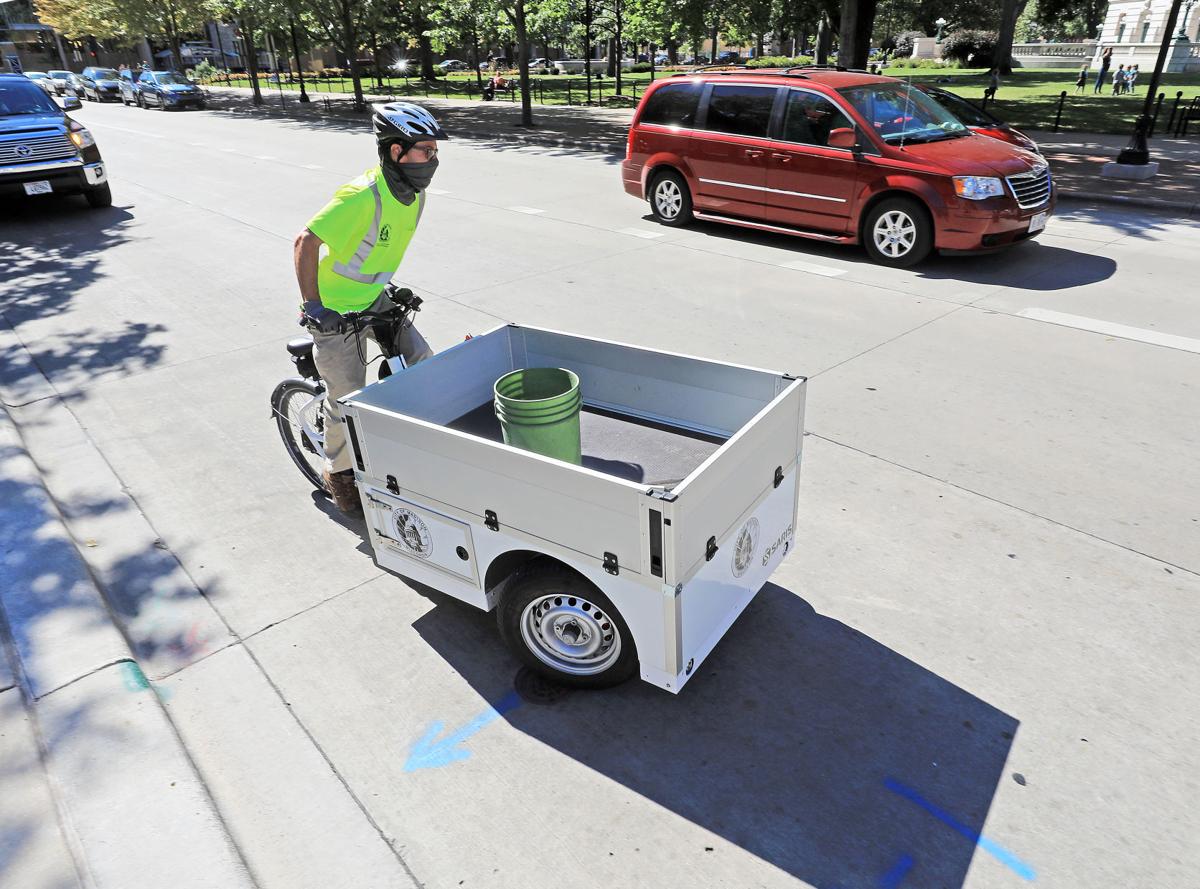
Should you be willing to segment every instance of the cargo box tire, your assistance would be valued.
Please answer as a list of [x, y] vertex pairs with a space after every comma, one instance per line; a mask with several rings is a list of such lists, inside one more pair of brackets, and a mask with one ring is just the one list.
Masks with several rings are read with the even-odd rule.
[[604, 688], [624, 682], [637, 673], [638, 661], [633, 638], [624, 620], [608, 598], [594, 585], [560, 565], [542, 563], [520, 572], [507, 583], [497, 613], [500, 634], [513, 653], [527, 666], [561, 684], [581, 688]]

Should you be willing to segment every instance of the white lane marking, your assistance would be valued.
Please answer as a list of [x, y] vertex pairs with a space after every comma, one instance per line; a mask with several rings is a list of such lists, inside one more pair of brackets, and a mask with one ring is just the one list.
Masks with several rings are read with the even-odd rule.
[[266, 161], [272, 161], [278, 159], [274, 156], [264, 155], [256, 155], [255, 159]]
[[521, 206], [513, 206], [506, 208], [512, 211], [532, 215], [542, 214], [546, 211], [536, 208]]
[[619, 229], [619, 233], [641, 238], [646, 239], [655, 239], [663, 236], [664, 233], [631, 227]]
[[224, 147], [219, 150], [224, 152], [233, 153], [238, 153], [239, 151], [238, 149], [230, 147]]
[[113, 125], [108, 123], [96, 122], [89, 122], [88, 126], [91, 127], [97, 126], [105, 128], [153, 138], [164, 139], [168, 137], [161, 134]]
[[447, 195], [452, 193], [451, 191], [443, 189], [430, 187], [426, 189], [427, 194], [438, 195]]
[[191, 142], [188, 144], [194, 147], [207, 147], [207, 143], [201, 142]]
[[791, 261], [793, 262], [782, 263], [780, 267], [819, 275], [825, 277], [836, 277], [845, 274], [846, 270], [814, 264], [803, 261]]
[[1016, 314], [1021, 317], [1106, 335], [1200, 354], [1200, 339], [1186, 337], [1163, 333], [1153, 330], [1138, 328], [1090, 318], [1036, 308], [1027, 308]]
[[324, 169], [322, 166], [314, 164], [305, 164], [300, 166], [304, 167], [302, 168], [313, 170], [320, 170]]

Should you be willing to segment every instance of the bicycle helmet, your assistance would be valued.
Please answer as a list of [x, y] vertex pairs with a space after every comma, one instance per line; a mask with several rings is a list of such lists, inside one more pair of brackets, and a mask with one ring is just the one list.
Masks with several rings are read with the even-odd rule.
[[392, 102], [373, 105], [372, 125], [378, 143], [381, 147], [396, 142], [401, 142], [407, 147], [419, 141], [431, 139], [436, 140], [448, 139], [447, 135], [432, 115], [422, 107], [413, 103], [403, 102]]

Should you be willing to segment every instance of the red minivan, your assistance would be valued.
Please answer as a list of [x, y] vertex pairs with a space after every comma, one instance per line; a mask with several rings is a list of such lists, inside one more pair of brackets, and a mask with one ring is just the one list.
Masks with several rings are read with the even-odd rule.
[[633, 120], [621, 176], [627, 193], [649, 201], [654, 215], [664, 225], [679, 226], [697, 218], [845, 244], [862, 243], [874, 262], [903, 268], [921, 261], [931, 250], [980, 251], [1007, 246], [1038, 234], [1055, 208], [1055, 192], [1047, 162], [1037, 154], [975, 133], [923, 91], [894, 78], [823, 68], [804, 68], [781, 71], [738, 70], [702, 71], [661, 80], [646, 91]]

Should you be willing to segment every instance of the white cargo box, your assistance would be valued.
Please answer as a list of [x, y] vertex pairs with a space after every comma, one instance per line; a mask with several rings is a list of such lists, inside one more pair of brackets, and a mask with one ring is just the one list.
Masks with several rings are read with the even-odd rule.
[[[627, 623], [644, 680], [677, 693], [793, 546], [803, 428], [805, 381], [783, 374], [512, 324], [465, 342], [342, 399], [361, 493], [378, 565], [484, 609], [494, 609], [508, 577], [532, 558], [555, 559], [601, 590]], [[529, 367], [567, 367], [580, 377], [583, 402], [581, 417], [582, 465], [574, 465], [505, 445], [492, 406], [494, 381], [509, 371]]]

